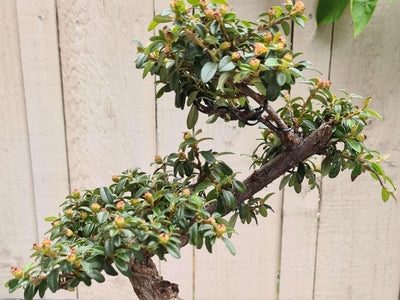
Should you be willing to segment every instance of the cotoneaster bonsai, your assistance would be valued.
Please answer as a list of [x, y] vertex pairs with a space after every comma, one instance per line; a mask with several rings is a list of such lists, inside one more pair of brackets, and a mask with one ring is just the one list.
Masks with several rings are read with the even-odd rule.
[[[245, 130], [255, 124], [260, 130], [261, 142], [251, 155], [253, 170], [244, 181], [237, 180], [235, 171], [222, 160], [224, 153], [200, 148], [205, 139], [199, 130], [185, 133], [177, 153], [155, 157], [153, 174], [146, 174], [135, 167], [113, 176], [111, 186], [82, 191], [75, 190], [61, 206], [63, 211], [57, 216], [46, 218], [52, 225], [43, 241], [33, 245], [33, 262], [21, 268], [15, 266], [10, 270], [15, 277], [6, 283], [11, 292], [23, 287], [25, 299], [33, 299], [37, 292], [41, 298], [49, 288], [53, 293], [59, 289], [72, 290], [82, 282], [87, 285], [105, 280], [104, 273], [114, 276], [120, 273], [128, 277], [139, 299], [178, 299], [179, 287], [160, 276], [151, 258], [156, 255], [162, 260], [169, 255], [178, 259], [182, 247], [189, 244], [212, 251], [214, 244], [220, 240], [225, 243], [231, 253], [236, 254], [230, 239], [237, 219], [248, 224], [259, 216], [267, 217], [269, 195], [260, 197], [254, 195], [280, 177], [280, 190], [287, 185], [300, 192], [303, 184], [318, 187], [316, 175], [335, 177], [342, 171], [350, 168], [352, 181], [367, 171], [381, 185], [383, 201], [393, 196], [394, 185], [379, 164], [385, 157], [365, 145], [363, 131], [370, 117], [382, 118], [367, 107], [372, 99], [359, 100], [360, 96], [342, 91], [338, 96], [331, 94], [329, 81], [316, 78], [305, 80], [303, 71], [309, 68], [309, 62], [299, 59], [299, 53], [293, 53], [285, 37], [289, 34], [291, 22], [303, 27], [306, 20], [304, 3], [287, 1], [283, 7], [274, 7], [261, 14], [256, 23], [240, 19], [229, 9], [225, 0], [188, 0], [189, 7], [183, 0], [172, 0], [170, 8], [155, 16], [149, 27], [151, 31], [163, 22], [169, 24], [160, 28], [147, 47], [138, 42], [137, 68], [143, 69], [143, 75], [156, 75], [157, 99], [167, 92], [175, 92], [175, 107], [182, 109], [188, 105], [187, 128], [193, 129], [200, 113], [210, 115], [209, 124], [220, 118], [237, 123]], [[300, 82], [309, 86], [308, 95], [303, 97], [290, 94], [292, 85]], [[322, 166], [315, 165], [315, 156], [322, 156]], [[270, 106], [270, 102], [275, 102], [276, 111]]]

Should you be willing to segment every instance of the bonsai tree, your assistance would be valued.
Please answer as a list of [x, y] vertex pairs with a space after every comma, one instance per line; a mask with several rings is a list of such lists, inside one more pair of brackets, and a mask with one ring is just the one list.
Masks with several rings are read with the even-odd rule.
[[[151, 74], [156, 76], [158, 89], [157, 98], [168, 92], [175, 92], [175, 107], [182, 109], [188, 105], [187, 126], [190, 131], [186, 131], [176, 153], [155, 157], [153, 174], [146, 174], [135, 167], [113, 176], [111, 186], [82, 191], [75, 190], [61, 206], [63, 211], [57, 216], [46, 218], [52, 225], [43, 241], [34, 244], [32, 256], [35, 261], [21, 268], [15, 266], [10, 270], [15, 277], [6, 283], [11, 292], [23, 287], [25, 299], [32, 299], [37, 292], [41, 298], [49, 288], [53, 293], [59, 289], [72, 290], [81, 283], [91, 285], [92, 280], [104, 282], [104, 273], [114, 276], [120, 273], [128, 277], [139, 299], [177, 299], [179, 291], [178, 285], [161, 278], [151, 258], [157, 256], [163, 260], [170, 256], [179, 259], [181, 247], [190, 244], [212, 251], [215, 243], [222, 241], [234, 256], [235, 250], [229, 239], [238, 219], [243, 223], [255, 222], [259, 216], [265, 217], [270, 207], [266, 201], [271, 194], [260, 196], [255, 195], [273, 181], [281, 178], [280, 189], [289, 186], [300, 192], [304, 183], [318, 189], [316, 177], [320, 174], [334, 179], [342, 170], [351, 169], [351, 181], [367, 171], [381, 185], [383, 201], [394, 195], [394, 185], [379, 163], [386, 158], [365, 145], [363, 132], [369, 118], [382, 118], [367, 107], [372, 99], [359, 100], [360, 96], [342, 91], [337, 97], [330, 92], [330, 82], [315, 78], [305, 80], [303, 71], [310, 68], [309, 62], [297, 59], [300, 54], [292, 52], [285, 37], [290, 31], [290, 21], [302, 27], [306, 20], [304, 3], [297, 1], [295, 5], [289, 0], [282, 7], [274, 7], [261, 14], [256, 22], [242, 20], [229, 10], [225, 0], [188, 0], [189, 7], [183, 0], [172, 0], [169, 8], [155, 16], [149, 27], [151, 31], [161, 23], [167, 23], [152, 37], [147, 48], [138, 42], [137, 68], [143, 69], [143, 75]], [[220, 118], [228, 122], [236, 122], [244, 129], [256, 125], [260, 131], [260, 145], [250, 154], [252, 171], [244, 181], [237, 180], [235, 171], [222, 160], [225, 153], [200, 148], [206, 138], [201, 136], [201, 130], [193, 130], [200, 113], [210, 115], [209, 124]], [[290, 95], [291, 87], [297, 83], [308, 85], [308, 95], [304, 97]], [[314, 156], [322, 156], [322, 166], [316, 166]], [[270, 102], [275, 102], [276, 111], [270, 106]]]

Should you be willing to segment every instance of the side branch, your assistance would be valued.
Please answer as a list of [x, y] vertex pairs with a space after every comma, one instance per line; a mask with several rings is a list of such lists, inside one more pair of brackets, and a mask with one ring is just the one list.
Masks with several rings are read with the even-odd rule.
[[[318, 128], [318, 129], [287, 151], [283, 152], [254, 172], [243, 181], [246, 187], [246, 192], [236, 194], [237, 203], [238, 205], [251, 198], [270, 183], [301, 162], [315, 154], [324, 154], [327, 147], [329, 146], [332, 135], [332, 123], [325, 123]], [[207, 207], [207, 211], [211, 213], [216, 212], [216, 204], [214, 203]], [[227, 207], [226, 214], [228, 214], [231, 210]]]

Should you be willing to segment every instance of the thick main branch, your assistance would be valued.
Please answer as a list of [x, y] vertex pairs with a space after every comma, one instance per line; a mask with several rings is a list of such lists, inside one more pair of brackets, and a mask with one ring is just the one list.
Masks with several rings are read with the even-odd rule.
[[[324, 154], [328, 146], [329, 146], [332, 135], [332, 124], [329, 123], [324, 124], [311, 134], [296, 144], [290, 149], [281, 153], [253, 173], [244, 180], [246, 191], [235, 195], [238, 205], [251, 198], [255, 194], [272, 182], [304, 160], [316, 154]], [[216, 212], [216, 204], [214, 203], [207, 207], [207, 210], [211, 213]], [[226, 213], [226, 214], [230, 212], [229, 208]]]

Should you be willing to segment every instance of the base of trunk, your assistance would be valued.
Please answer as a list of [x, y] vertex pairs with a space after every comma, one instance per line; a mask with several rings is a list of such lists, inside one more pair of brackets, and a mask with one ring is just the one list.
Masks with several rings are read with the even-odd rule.
[[136, 294], [140, 300], [171, 300], [175, 299], [178, 300], [182, 299], [178, 297], [179, 291], [178, 285], [165, 280], [159, 274], [156, 267], [151, 258], [146, 258], [142, 261], [135, 260], [131, 263], [130, 267], [133, 273], [133, 275], [129, 278], [134, 290]]

